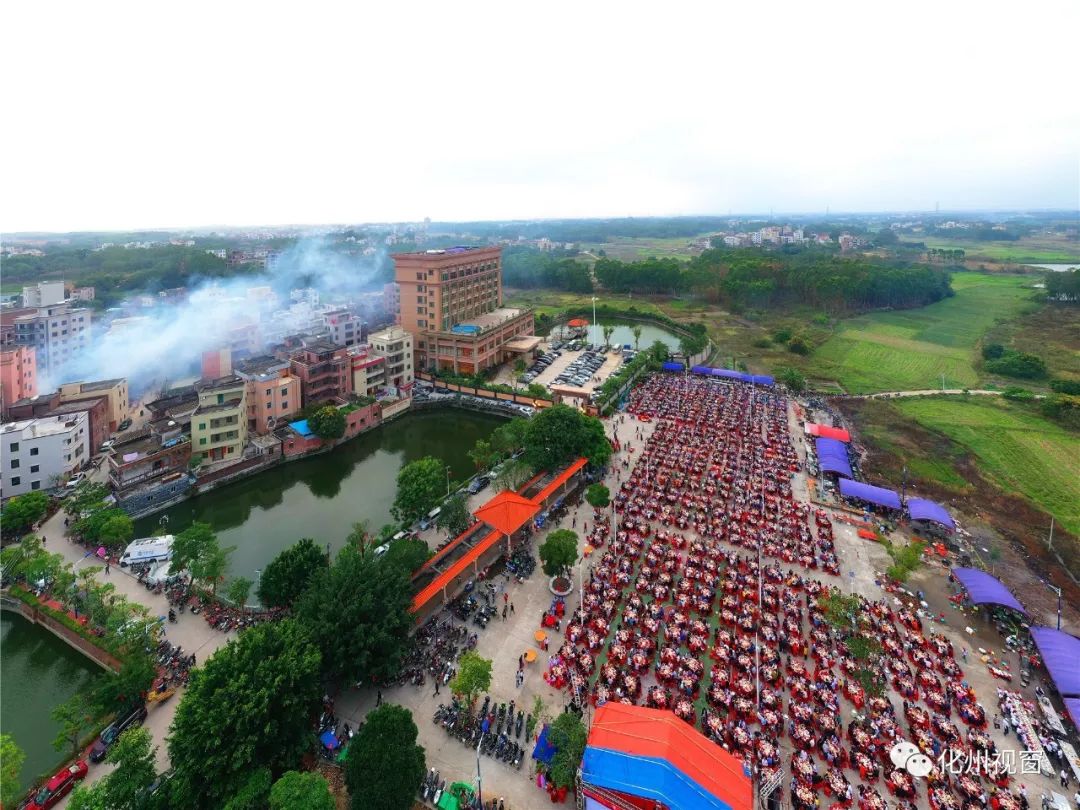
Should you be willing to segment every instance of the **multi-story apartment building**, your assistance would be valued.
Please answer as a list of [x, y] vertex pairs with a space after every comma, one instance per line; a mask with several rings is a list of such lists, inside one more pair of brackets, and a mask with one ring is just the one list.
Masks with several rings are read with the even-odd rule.
[[37, 396], [37, 374], [35, 349], [31, 346], [15, 346], [0, 349], [0, 414], [6, 418], [7, 409], [10, 404], [21, 399]]
[[87, 415], [84, 411], [71, 414], [45, 417], [7, 423], [0, 428], [0, 497], [7, 498], [33, 491], [52, 489], [64, 481], [89, 459]]
[[325, 340], [316, 339], [309, 341], [304, 341], [304, 345], [288, 350], [291, 374], [301, 381], [302, 406], [339, 399], [346, 399], [352, 391], [351, 361], [346, 347], [336, 345]]
[[111, 433], [119, 430], [119, 426], [130, 417], [130, 407], [127, 381], [123, 377], [101, 381], [68, 383], [59, 387], [60, 401], [64, 403], [76, 402], [106, 396], [108, 400], [108, 431]]
[[395, 326], [369, 335], [369, 342], [372, 353], [384, 359], [384, 385], [396, 388], [400, 394], [408, 394], [414, 382], [414, 361], [413, 336], [403, 328]]
[[46, 417], [66, 417], [71, 414], [82, 412], [88, 416], [88, 450], [91, 455], [110, 437], [108, 397], [103, 394], [98, 396], [89, 396], [76, 401], [62, 402], [59, 391], [53, 392], [19, 400], [9, 405], [7, 418], [18, 421]]
[[362, 319], [349, 309], [339, 309], [325, 313], [323, 317], [327, 328], [329, 339], [332, 343], [348, 347], [362, 344], [364, 340], [364, 323]]
[[385, 313], [390, 316], [397, 317], [400, 309], [400, 290], [396, 282], [391, 282], [383, 285], [383, 308]]
[[462, 247], [394, 255], [395, 277], [399, 290], [398, 324], [413, 335], [417, 367], [428, 369], [451, 369], [457, 373], [478, 373], [534, 348], [538, 340], [533, 338], [534, 320], [532, 310], [502, 307], [501, 248], [496, 247]]
[[246, 400], [247, 382], [239, 376], [232, 375], [214, 380], [197, 383], [195, 387], [199, 398], [199, 403], [191, 417], [192, 456], [198, 456], [209, 462], [241, 459], [248, 434], [248, 418]]
[[50, 282], [40, 282], [36, 285], [23, 287], [22, 298], [24, 307], [40, 308], [65, 303], [65, 283], [61, 281], [52, 281]]
[[16, 320], [22, 317], [35, 314], [37, 310], [30, 308], [8, 308], [0, 311], [0, 345], [5, 346], [12, 346], [16, 345], [15, 334], [15, 328]]
[[356, 347], [350, 351], [350, 358], [353, 393], [364, 396], [376, 397], [386, 386], [386, 359], [382, 356], [374, 353], [370, 347]]
[[88, 346], [92, 315], [89, 309], [73, 308], [65, 303], [35, 308], [32, 313], [18, 317], [15, 321], [15, 344], [35, 347], [38, 376], [52, 377], [60, 373], [64, 366], [83, 352]]
[[188, 436], [176, 428], [165, 434], [153, 429], [148, 432], [115, 444], [108, 460], [110, 485], [116, 493], [124, 493], [138, 486], [145, 486], [150, 482], [163, 476], [178, 473], [186, 473], [191, 456], [191, 443]]
[[246, 381], [246, 399], [248, 431], [260, 435], [270, 433], [290, 415], [301, 408], [301, 381], [291, 374], [291, 360], [267, 355], [242, 360], [234, 369], [235, 375]]

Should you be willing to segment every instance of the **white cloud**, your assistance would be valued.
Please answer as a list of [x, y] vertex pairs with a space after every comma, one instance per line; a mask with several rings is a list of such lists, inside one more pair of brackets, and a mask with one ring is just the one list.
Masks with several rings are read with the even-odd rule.
[[7, 35], [0, 59], [6, 81], [0, 228], [53, 230], [225, 224], [532, 217], [792, 210], [964, 207], [1077, 207], [1080, 134], [1074, 55], [1080, 8], [1074, 2], [958, 3], [606, 3], [209, 3], [13, 4], [5, 13]]

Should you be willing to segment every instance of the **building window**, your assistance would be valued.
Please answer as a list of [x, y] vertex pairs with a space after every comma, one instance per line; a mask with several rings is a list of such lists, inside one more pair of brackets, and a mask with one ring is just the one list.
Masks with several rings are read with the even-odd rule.
[[265, 391], [265, 395], [267, 396], [271, 396], [272, 394], [272, 389], [266, 389]]
[[18, 451], [19, 449], [19, 443], [15, 442], [16, 443], [11, 443], [9, 446], [9, 452], [13, 453]]
[[268, 403], [270, 402], [266, 403], [266, 409], [268, 410], [272, 408], [272, 403]]
[[284, 408], [288, 408], [288, 403], [287, 401], [283, 401], [281, 405], [283, 409]]
[[199, 430], [205, 430], [206, 428], [206, 423], [199, 423]]
[[205, 437], [203, 437], [199, 439], [199, 444], [201, 445], [205, 445], [207, 441]]
[[10, 462], [10, 467], [13, 469], [17, 469], [20, 465], [20, 461], [17, 459], [12, 459]]
[[39, 465], [32, 465], [30, 469], [31, 474], [40, 472], [39, 471]]
[[31, 490], [35, 490], [35, 491], [40, 489], [40, 481], [32, 481], [31, 484]]
[[18, 486], [21, 482], [21, 478], [17, 476], [11, 478], [11, 482], [12, 486]]

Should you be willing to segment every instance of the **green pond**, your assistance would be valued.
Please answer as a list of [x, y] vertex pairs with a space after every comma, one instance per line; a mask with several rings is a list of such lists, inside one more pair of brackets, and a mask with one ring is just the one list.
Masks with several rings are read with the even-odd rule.
[[20, 787], [27, 790], [36, 779], [60, 765], [63, 756], [51, 746], [59, 728], [49, 715], [52, 709], [89, 685], [92, 679], [103, 671], [98, 665], [44, 628], [36, 625], [16, 613], [4, 611], [0, 615], [0, 731], [13, 737], [26, 756], [19, 778]]
[[366, 521], [373, 532], [392, 520], [390, 510], [396, 491], [396, 474], [405, 464], [430, 454], [450, 466], [453, 479], [462, 481], [475, 470], [467, 455], [479, 438], [486, 438], [505, 419], [495, 415], [454, 408], [439, 408], [406, 414], [329, 452], [309, 459], [288, 463], [197, 497], [136, 523], [136, 537], [147, 536], [159, 527], [162, 516], [167, 516], [167, 531], [175, 534], [197, 520], [213, 526], [223, 547], [236, 546], [230, 558], [230, 574], [258, 580], [258, 572], [281, 551], [305, 536], [338, 550], [356, 521]]
[[[634, 323], [627, 321], [599, 318], [600, 323], [591, 325], [588, 329], [588, 338], [589, 342], [600, 344], [604, 342], [603, 337], [603, 326], [607, 325], [615, 327], [609, 342], [615, 346], [635, 346], [635, 339], [631, 330]], [[674, 352], [679, 351], [679, 338], [671, 332], [652, 323], [641, 322], [635, 324], [641, 328], [641, 335], [636, 347], [643, 349], [649, 348], [658, 340], [664, 343]]]

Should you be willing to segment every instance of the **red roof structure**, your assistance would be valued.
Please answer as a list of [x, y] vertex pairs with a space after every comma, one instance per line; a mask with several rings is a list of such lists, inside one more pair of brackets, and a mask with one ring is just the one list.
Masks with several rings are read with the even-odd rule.
[[576, 328], [587, 327], [589, 323], [586, 319], [580, 318], [576, 318], [568, 321], [567, 324], [569, 327]]
[[843, 442], [850, 442], [850, 433], [845, 429], [832, 427], [808, 422], [805, 426], [806, 431], [810, 436], [834, 439]]
[[665, 806], [679, 810], [714, 808], [718, 810], [750, 810], [753, 805], [752, 783], [739, 760], [669, 711], [609, 702], [596, 710], [588, 738], [582, 769], [582, 781], [587, 794], [589, 785], [662, 802]]
[[511, 535], [524, 525], [540, 511], [539, 504], [510, 490], [504, 490], [475, 512], [475, 517], [505, 535]]

